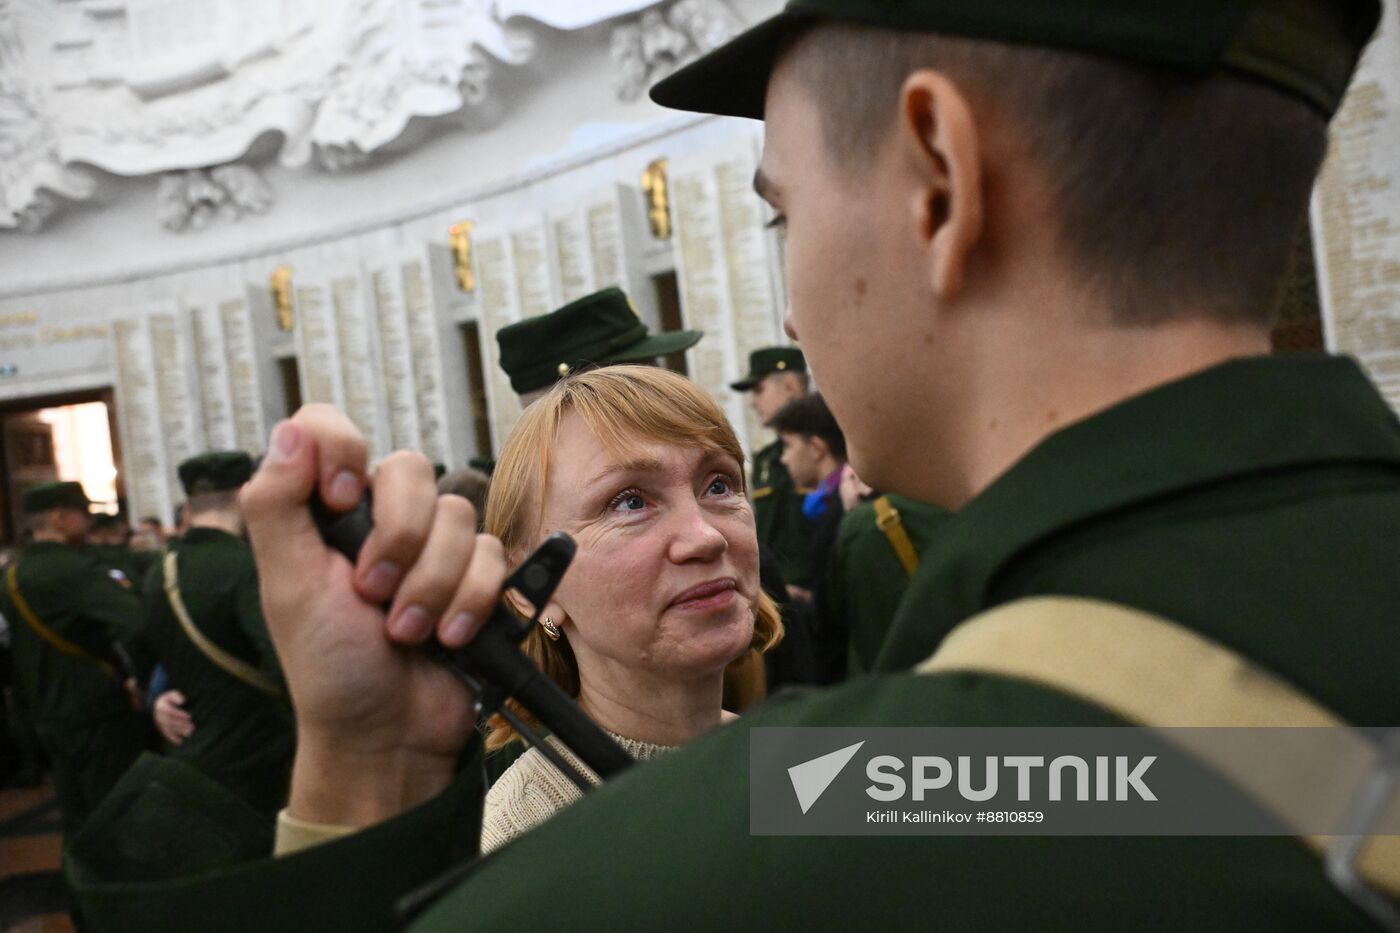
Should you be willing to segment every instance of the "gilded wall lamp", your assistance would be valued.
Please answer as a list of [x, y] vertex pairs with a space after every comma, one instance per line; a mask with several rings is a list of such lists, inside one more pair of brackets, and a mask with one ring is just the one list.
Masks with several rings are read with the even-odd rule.
[[474, 292], [476, 286], [473, 268], [471, 233], [475, 225], [469, 220], [451, 226], [449, 230], [449, 244], [453, 262], [455, 281], [462, 292]]
[[291, 332], [294, 328], [295, 319], [291, 276], [292, 268], [286, 264], [275, 268], [271, 276], [270, 285], [278, 327], [285, 332]]
[[667, 173], [667, 160], [663, 158], [655, 160], [648, 165], [641, 177], [641, 185], [647, 200], [647, 214], [652, 234], [655, 238], [662, 240], [670, 240], [672, 231]]

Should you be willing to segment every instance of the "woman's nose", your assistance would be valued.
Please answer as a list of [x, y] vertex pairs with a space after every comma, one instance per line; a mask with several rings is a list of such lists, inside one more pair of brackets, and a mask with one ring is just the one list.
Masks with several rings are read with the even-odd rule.
[[676, 524], [670, 542], [670, 558], [677, 563], [699, 560], [715, 560], [726, 551], [728, 542], [721, 530], [715, 526], [713, 519], [697, 501], [674, 514]]

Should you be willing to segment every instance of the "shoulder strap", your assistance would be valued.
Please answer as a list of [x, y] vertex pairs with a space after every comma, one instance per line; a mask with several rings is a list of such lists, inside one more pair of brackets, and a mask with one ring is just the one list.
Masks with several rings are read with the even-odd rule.
[[282, 691], [259, 671], [214, 643], [197, 628], [184, 605], [178, 582], [177, 557], [172, 549], [166, 553], [163, 560], [164, 589], [171, 608], [186, 635], [206, 658], [231, 676], [245, 684], [269, 695], [280, 696]]
[[881, 495], [873, 501], [877, 526], [885, 536], [908, 576], [913, 576], [919, 564], [919, 556], [902, 522], [899, 511], [895, 508], [887, 496]]
[[68, 656], [84, 659], [93, 662], [116, 680], [123, 681], [122, 677], [111, 663], [90, 653], [78, 645], [60, 635], [47, 626], [33, 613], [19, 587], [18, 580], [18, 560], [9, 566], [6, 575], [6, 581], [8, 594], [16, 609], [26, 624], [44, 640], [58, 651]]
[[[1168, 620], [1140, 610], [1096, 600], [1065, 597], [1037, 597], [1016, 601], [977, 615], [952, 631], [934, 654], [917, 668], [919, 673], [974, 672], [1030, 681], [1095, 704], [1129, 722], [1157, 727], [1329, 727], [1336, 746], [1320, 757], [1313, 744], [1291, 764], [1266, 774], [1249, 765], [1247, 750], [1235, 757], [1218, 742], [1186, 749], [1227, 777], [1292, 827], [1304, 825], [1299, 814], [1336, 814], [1338, 824], [1352, 809], [1358, 790], [1379, 765], [1381, 750], [1338, 716], [1286, 682], [1228, 648]], [[1356, 872], [1371, 885], [1393, 898], [1400, 897], [1400, 836], [1376, 835], [1358, 840], [1352, 854]], [[1300, 840], [1318, 855], [1329, 859], [1340, 839], [1299, 833]], [[1400, 817], [1400, 796], [1391, 787], [1378, 808], [1388, 826]], [[1189, 732], [1170, 735], [1173, 742], [1190, 746]]]

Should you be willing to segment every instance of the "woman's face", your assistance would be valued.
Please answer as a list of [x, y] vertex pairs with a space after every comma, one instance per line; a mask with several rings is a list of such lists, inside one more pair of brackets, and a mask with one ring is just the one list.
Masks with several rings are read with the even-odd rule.
[[576, 540], [578, 552], [552, 603], [564, 613], [561, 621], [582, 667], [590, 656], [637, 670], [677, 679], [714, 673], [745, 651], [751, 642], [759, 590], [758, 550], [752, 509], [741, 490], [741, 466], [730, 456], [698, 447], [637, 440], [623, 460], [612, 457], [576, 412], [563, 416], [552, 455], [541, 535], [564, 530]]

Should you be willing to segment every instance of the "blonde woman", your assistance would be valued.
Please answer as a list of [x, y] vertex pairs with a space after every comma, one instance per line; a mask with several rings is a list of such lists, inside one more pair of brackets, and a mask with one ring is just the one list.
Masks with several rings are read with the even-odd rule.
[[[724, 668], [750, 649], [767, 650], [782, 637], [778, 611], [759, 586], [758, 550], [753, 515], [744, 490], [742, 448], [721, 410], [705, 392], [681, 376], [651, 367], [617, 366], [579, 374], [561, 382], [525, 412], [499, 458], [488, 501], [486, 531], [502, 540], [509, 563], [517, 563], [551, 532], [566, 531], [579, 545], [575, 560], [524, 647], [543, 669], [636, 759], [650, 758], [691, 739], [730, 717], [720, 706]], [[578, 798], [580, 792], [533, 749], [512, 764], [487, 794], [481, 838], [484, 851], [498, 847]], [[518, 737], [499, 719], [493, 722], [487, 748], [498, 748]]]

